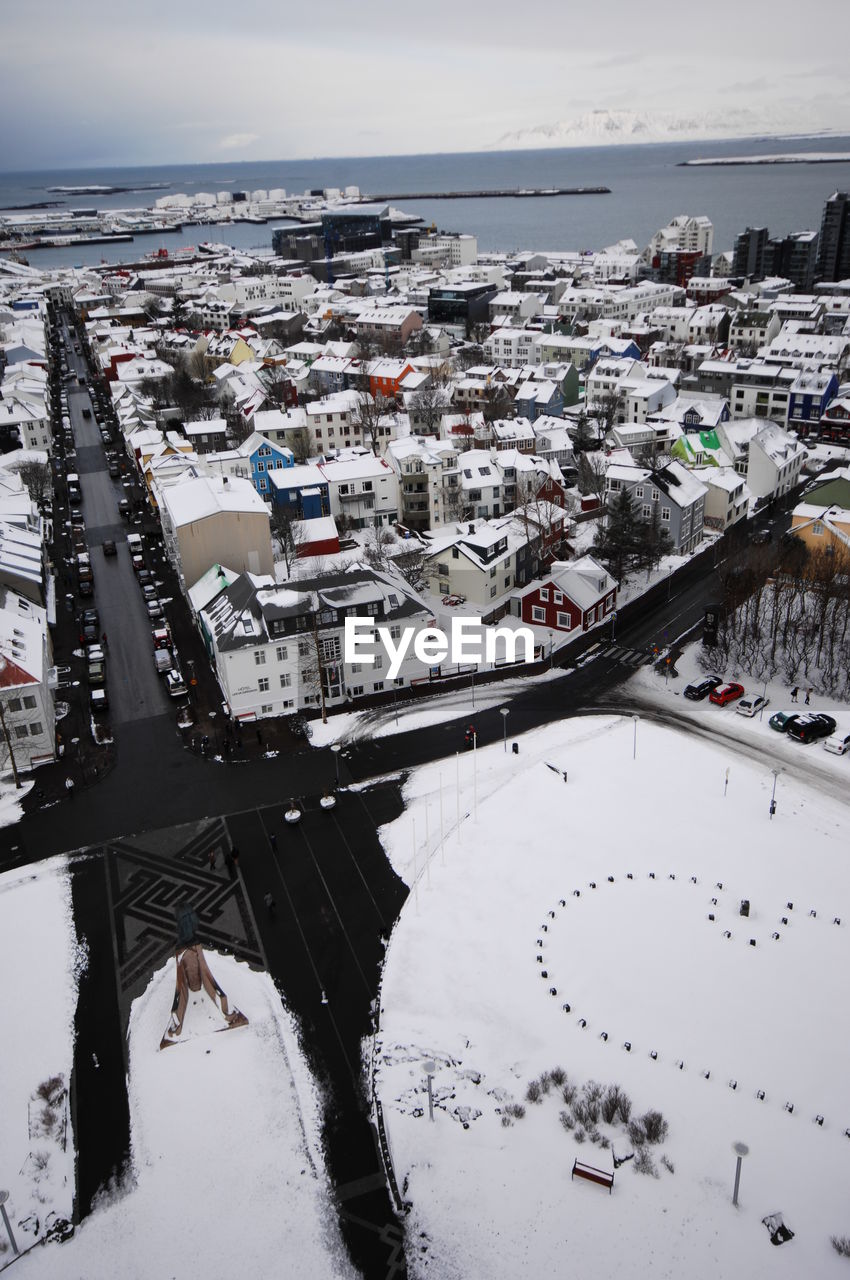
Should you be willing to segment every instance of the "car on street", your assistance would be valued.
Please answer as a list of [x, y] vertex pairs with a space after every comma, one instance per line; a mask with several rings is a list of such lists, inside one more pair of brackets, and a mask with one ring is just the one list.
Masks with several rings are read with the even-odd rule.
[[106, 669], [104, 660], [89, 661], [88, 668], [88, 681], [91, 686], [101, 686], [105, 685], [106, 675]]
[[172, 670], [174, 665], [172, 655], [169, 649], [165, 648], [157, 648], [154, 652], [154, 661], [156, 670], [159, 675], [166, 675]]
[[688, 699], [694, 701], [700, 701], [707, 697], [711, 692], [719, 687], [723, 683], [720, 678], [713, 676], [709, 676], [699, 681], [696, 681], [687, 685], [683, 692], [683, 696]]
[[839, 730], [826, 739], [823, 744], [825, 750], [838, 755], [843, 755], [850, 751], [850, 733], [845, 733]]
[[103, 555], [106, 557], [113, 557], [117, 555], [116, 543], [112, 540], [105, 540], [102, 545]]
[[790, 726], [788, 730], [789, 737], [804, 744], [808, 744], [819, 739], [828, 737], [834, 733], [836, 728], [836, 722], [834, 718], [823, 713], [816, 713], [798, 717], [795, 723]]
[[119, 501], [118, 505], [119, 513], [125, 518], [129, 516], [130, 512], [130, 503], [128, 499], [124, 498]]
[[169, 695], [173, 698], [183, 697], [187, 695], [187, 687], [180, 671], [175, 668], [173, 668], [166, 673], [166, 684]]
[[96, 688], [91, 690], [90, 695], [90, 703], [92, 712], [97, 713], [102, 712], [108, 709], [108, 697], [105, 689]]
[[782, 733], [787, 733], [792, 724], [799, 720], [801, 716], [797, 713], [789, 713], [782, 711], [778, 711], [771, 716], [769, 722], [769, 726], [776, 731]]
[[93, 582], [90, 580], [83, 580], [78, 583], [78, 593], [81, 598], [89, 598], [93, 596], [94, 592]]
[[738, 703], [735, 709], [737, 714], [750, 718], [760, 713], [769, 703], [769, 698], [762, 695], [758, 695], [747, 698], [742, 698]]
[[156, 588], [151, 582], [147, 582], [141, 585], [142, 596], [146, 603], [157, 599]]
[[761, 528], [754, 531], [750, 540], [753, 545], [763, 545], [769, 543], [771, 539], [771, 532], [769, 528]]
[[169, 628], [165, 626], [152, 629], [152, 639], [155, 650], [166, 649], [170, 648], [171, 642], [171, 636]]
[[90, 608], [81, 612], [80, 617], [80, 621], [81, 625], [91, 624], [98, 628], [99, 624], [99, 614], [97, 608]]
[[153, 620], [163, 619], [164, 611], [162, 603], [156, 599], [146, 601], [146, 606], [149, 618]]
[[82, 642], [86, 645], [97, 644], [99, 635], [97, 624], [91, 623], [82, 623], [81, 632]]
[[108, 468], [108, 473], [110, 477], [115, 478], [119, 478], [120, 474], [120, 470], [116, 462], [110, 462]]
[[147, 585], [154, 585], [154, 578], [153, 573], [148, 569], [144, 568], [137, 573], [137, 580], [141, 588], [143, 588]]
[[715, 705], [724, 706], [742, 697], [745, 691], [744, 687], [740, 684], [735, 682], [731, 682], [723, 686], [713, 689], [709, 694], [709, 701]]
[[105, 652], [101, 644], [97, 643], [87, 646], [86, 653], [87, 661], [90, 663], [94, 661], [105, 661]]

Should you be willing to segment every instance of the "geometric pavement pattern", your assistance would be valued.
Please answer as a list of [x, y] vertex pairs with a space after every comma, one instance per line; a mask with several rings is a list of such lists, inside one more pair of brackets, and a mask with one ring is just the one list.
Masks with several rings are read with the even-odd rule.
[[[115, 841], [104, 848], [113, 931], [119, 999], [126, 1023], [132, 1001], [145, 987], [153, 971], [174, 955], [176, 943], [176, 909], [187, 901], [198, 915], [198, 940], [207, 948], [224, 951], [260, 969], [266, 967], [253, 918], [238, 873], [231, 878], [223, 859], [230, 846], [222, 821], [215, 821], [169, 829], [135, 839]], [[209, 866], [209, 852], [215, 851], [215, 868]]]

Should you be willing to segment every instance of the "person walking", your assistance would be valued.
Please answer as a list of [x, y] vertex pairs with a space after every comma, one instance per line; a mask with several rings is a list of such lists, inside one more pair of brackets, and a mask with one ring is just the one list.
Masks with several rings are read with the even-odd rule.
[[805, 700], [805, 704], [806, 706], [810, 705], [811, 696], [811, 692], [812, 692], [811, 688], [807, 688]]
[[271, 892], [267, 892], [264, 896], [264, 902], [270, 917], [274, 917], [275, 913], [276, 904]]
[[65, 782], [65, 786], [68, 797], [71, 801], [74, 798], [75, 784], [72, 778], [66, 776]]
[[792, 703], [796, 703], [798, 699], [798, 693], [799, 691], [797, 686], [794, 686], [791, 690], [790, 695], [790, 699]]
[[108, 647], [107, 633], [104, 631], [101, 638], [102, 642], [102, 646], [105, 651]]
[[210, 870], [215, 869], [216, 865], [216, 849], [210, 849], [208, 856], [208, 863]]

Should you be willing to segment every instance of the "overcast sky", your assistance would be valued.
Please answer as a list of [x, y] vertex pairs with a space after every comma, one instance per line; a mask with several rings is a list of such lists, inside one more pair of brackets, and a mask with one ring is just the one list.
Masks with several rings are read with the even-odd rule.
[[850, 80], [846, 68], [850, 0], [715, 0], [703, 7], [662, 0], [606, 0], [602, 3], [544, 0], [525, 5], [496, 0], [430, 0], [420, 5], [387, 0], [323, 0], [295, 5], [286, 0], [109, 0], [0, 0], [0, 74], [5, 108], [0, 170], [362, 155], [484, 150], [512, 131], [564, 121], [596, 108], [699, 114], [746, 108], [757, 113], [762, 131], [798, 122], [800, 130], [826, 128], [850, 131]]

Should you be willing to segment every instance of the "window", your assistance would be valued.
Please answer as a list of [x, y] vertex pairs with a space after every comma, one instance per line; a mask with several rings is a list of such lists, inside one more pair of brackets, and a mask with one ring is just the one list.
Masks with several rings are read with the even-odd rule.
[[280, 687], [283, 688], [290, 687], [292, 682], [291, 673], [285, 673], [280, 675]]
[[282, 701], [281, 705], [283, 709], [288, 709], [294, 707], [294, 700], [290, 699]]
[[9, 699], [8, 706], [9, 711], [14, 712], [19, 712], [21, 709], [21, 700], [18, 698]]
[[452, 548], [452, 559], [459, 559], [459, 550], [456, 548]]
[[375, 656], [374, 667], [380, 669], [383, 664], [383, 660], [382, 655], [378, 654]]
[[37, 721], [30, 723], [29, 731], [32, 737], [39, 736], [43, 731], [41, 723]]
[[311, 647], [309, 641], [303, 640], [299, 642], [298, 649], [298, 653], [299, 657], [303, 658], [309, 655]]
[[16, 725], [15, 728], [15, 734], [18, 739], [25, 739], [28, 735], [28, 730], [26, 725]]
[[587, 618], [587, 622], [589, 626], [594, 623], [596, 619], [596, 609], [594, 608], [589, 611]]
[[570, 630], [572, 626], [572, 621], [569, 613], [558, 611], [556, 616], [558, 629], [566, 630]]
[[661, 507], [661, 518], [663, 522], [669, 522], [671, 515], [671, 509], [668, 507]]
[[497, 585], [494, 584], [490, 589], [489, 594], [491, 598], [495, 597], [497, 593]]
[[353, 686], [351, 691], [353, 696], [357, 696], [362, 695], [364, 691], [364, 685], [360, 685], [358, 686]]
[[35, 697], [31, 695], [25, 695], [23, 698], [23, 707], [26, 709], [35, 709], [37, 705], [37, 702]]
[[449, 574], [449, 568], [447, 564], [438, 562], [437, 567], [437, 573], [446, 576]]
[[400, 639], [401, 630], [400, 626], [397, 624], [391, 626], [390, 633], [391, 639], [396, 640]]
[[267, 715], [271, 715], [273, 710], [273, 704], [261, 704], [261, 714]]
[[378, 681], [373, 684], [373, 691], [378, 692], [384, 690], [384, 681]]
[[546, 620], [546, 612], [542, 607], [536, 606], [532, 606], [532, 621], [544, 623]]
[[489, 571], [489, 577], [493, 579], [496, 575], [496, 571], [497, 573], [496, 567], [492, 567]]
[[549, 602], [549, 588], [541, 588], [539, 591], [539, 597], [542, 601]]
[[259, 678], [258, 683], [258, 692], [268, 692], [270, 683], [268, 678]]
[[254, 651], [254, 660], [256, 665], [264, 665], [266, 662], [266, 653], [262, 650]]
[[816, 520], [813, 524], [812, 529], [813, 535], [818, 536], [822, 536], [825, 528], [823, 521]]
[[364, 481], [362, 486], [364, 492], [371, 492], [373, 489], [373, 481]]
[[263, 478], [258, 481], [258, 489], [261, 491], [266, 491], [268, 487], [267, 479]]
[[263, 473], [265, 470], [265, 463], [259, 460], [257, 464], [257, 469], [258, 473]]
[[281, 645], [276, 647], [276, 659], [280, 662], [288, 661], [288, 651], [286, 647]]
[[341, 649], [339, 636], [321, 640], [321, 648], [322, 660], [326, 662], [333, 662], [340, 658]]
[[638, 499], [642, 499], [644, 496], [644, 486], [638, 486], [635, 491], [635, 494]]
[[553, 596], [553, 601], [555, 604], [559, 604], [563, 603], [563, 592], [554, 589]]
[[338, 491], [340, 495], [347, 495], [349, 492], [349, 484], [340, 484], [338, 487]]

